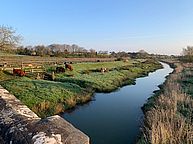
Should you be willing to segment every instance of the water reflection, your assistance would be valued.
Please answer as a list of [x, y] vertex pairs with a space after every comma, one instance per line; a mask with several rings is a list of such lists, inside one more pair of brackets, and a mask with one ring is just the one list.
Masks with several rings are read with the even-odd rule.
[[116, 91], [109, 93], [95, 93], [95, 101], [92, 101], [87, 104], [80, 106], [75, 110], [69, 113], [64, 113], [63, 117], [70, 122], [76, 127], [85, 133], [91, 138], [92, 144], [130, 144], [135, 143], [136, 137], [139, 133], [139, 128], [143, 115], [141, 108], [146, 101], [148, 97], [152, 96], [154, 91], [159, 89], [158, 85], [162, 84], [165, 80], [165, 76], [167, 76], [173, 70], [166, 64], [162, 63], [164, 68], [156, 71], [156, 72], [151, 73], [146, 77], [136, 79], [136, 85], [125, 86]]

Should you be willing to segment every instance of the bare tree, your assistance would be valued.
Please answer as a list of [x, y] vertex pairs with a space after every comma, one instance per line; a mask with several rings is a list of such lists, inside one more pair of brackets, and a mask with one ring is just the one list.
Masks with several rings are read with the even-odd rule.
[[184, 48], [183, 51], [183, 55], [186, 56], [193, 56], [193, 46], [187, 46], [187, 48]]
[[96, 51], [95, 50], [91, 48], [90, 50], [89, 48], [90, 53], [96, 53]]
[[19, 44], [20, 40], [21, 40], [21, 36], [19, 35], [14, 34], [17, 32], [11, 27], [5, 26], [0, 26], [0, 50], [9, 50], [13, 48], [18, 44]]

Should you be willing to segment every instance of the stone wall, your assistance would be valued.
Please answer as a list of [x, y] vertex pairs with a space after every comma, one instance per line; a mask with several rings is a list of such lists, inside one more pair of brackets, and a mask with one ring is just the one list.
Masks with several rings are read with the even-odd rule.
[[0, 87], [0, 143], [3, 144], [9, 143], [10, 144], [41, 144], [45, 143], [54, 144], [89, 144], [89, 137], [74, 127], [68, 122], [59, 116], [57, 115], [53, 116], [43, 119], [40, 118], [26, 106], [19, 101], [15, 96], [11, 94], [1, 86]]

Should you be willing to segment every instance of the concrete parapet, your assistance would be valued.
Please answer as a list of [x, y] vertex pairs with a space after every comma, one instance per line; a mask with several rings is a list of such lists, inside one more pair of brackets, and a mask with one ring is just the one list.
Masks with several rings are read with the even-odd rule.
[[0, 87], [0, 143], [3, 144], [8, 144], [6, 143], [13, 144], [45, 144], [43, 143], [52, 144], [89, 144], [89, 137], [65, 120], [59, 116], [57, 115], [49, 117], [42, 119], [40, 118], [25, 105], [20, 102], [15, 96], [11, 94], [1, 86]]

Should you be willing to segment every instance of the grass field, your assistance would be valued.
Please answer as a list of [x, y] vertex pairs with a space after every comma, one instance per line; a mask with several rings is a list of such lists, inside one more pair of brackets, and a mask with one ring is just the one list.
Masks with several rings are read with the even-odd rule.
[[[72, 64], [74, 71], [65, 70], [67, 71], [64, 73], [55, 74], [55, 78], [54, 81], [51, 81], [39, 79], [39, 80], [35, 79], [35, 74], [29, 74], [25, 77], [21, 77], [15, 76], [6, 72], [0, 71], [0, 84], [9, 91], [13, 94], [36, 113], [41, 117], [45, 117], [51, 115], [59, 113], [65, 110], [73, 107], [78, 104], [90, 101], [94, 92], [109, 92], [114, 90], [121, 86], [128, 84], [134, 84], [135, 78], [146, 75], [150, 72], [162, 67], [157, 61], [147, 60], [130, 60], [126, 62], [122, 61], [98, 62], [86, 62], [76, 63]], [[52, 66], [46, 65], [44, 66], [48, 74], [54, 71], [56, 66], [50, 65]], [[101, 73], [100, 71], [101, 68], [107, 68], [109, 72]]]
[[8, 63], [8, 65], [15, 66], [20, 66], [21, 64], [22, 63], [38, 65], [53, 65], [57, 63], [58, 64], [62, 64], [64, 61], [69, 62], [75, 62], [73, 63], [80, 62], [95, 62], [99, 61], [103, 62], [108, 61], [113, 61], [117, 58], [69, 58], [53, 57], [47, 57], [33, 56], [17, 55], [12, 54], [8, 54], [0, 53], [0, 64], [3, 63]]

